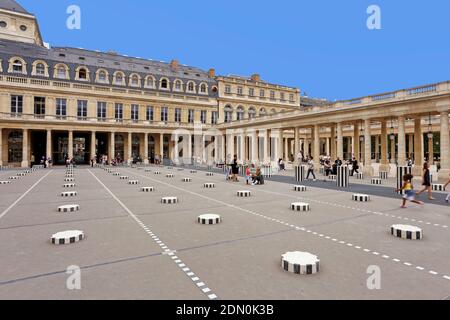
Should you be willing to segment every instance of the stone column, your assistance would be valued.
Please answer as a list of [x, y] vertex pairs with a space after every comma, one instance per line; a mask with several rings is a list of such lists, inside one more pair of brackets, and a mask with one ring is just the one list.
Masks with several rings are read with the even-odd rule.
[[381, 158], [382, 157], [378, 154], [380, 149], [381, 136], [376, 136], [375, 139], [375, 156], [377, 160]]
[[29, 130], [27, 129], [23, 129], [23, 136], [22, 155], [22, 161], [21, 166], [22, 168], [26, 168], [29, 167], [29, 137], [28, 139], [29, 134]]
[[189, 163], [192, 164], [192, 136], [190, 133], [187, 138], [188, 139], [187, 144], [187, 156], [189, 159]]
[[355, 157], [358, 161], [359, 163], [360, 159], [360, 134], [359, 127], [358, 123], [355, 123], [354, 126], [353, 142], [354, 154]]
[[74, 131], [70, 130], [68, 132], [68, 155], [69, 159], [72, 159], [73, 157], [74, 142], [73, 139], [73, 132]]
[[405, 125], [405, 117], [401, 115], [398, 119], [398, 162], [399, 166], [405, 166], [406, 164], [406, 146]]
[[221, 137], [221, 153], [222, 159], [220, 160], [226, 161], [226, 151], [225, 147], [226, 143], [226, 136], [222, 134]]
[[288, 138], [284, 138], [284, 156], [285, 162], [288, 162], [289, 160], [289, 151]]
[[251, 154], [252, 152], [251, 158], [251, 162], [253, 163], [257, 163], [259, 159], [258, 158], [258, 151], [257, 147], [258, 147], [257, 141], [258, 138], [256, 130], [252, 130], [254, 131], [251, 134], [251, 141], [252, 139], [251, 148]]
[[279, 159], [283, 159], [284, 158], [283, 149], [283, 130], [281, 129], [279, 130], [278, 131], [278, 136], [276, 139], [277, 143], [275, 144], [277, 145], [275, 155], [276, 153], [276, 161], [278, 162]]
[[173, 133], [173, 141], [174, 145], [173, 152], [173, 157], [172, 161], [177, 164], [179, 163], [179, 135], [175, 133], [174, 135]]
[[[46, 133], [47, 133], [46, 142], [46, 155], [47, 159], [50, 158], [52, 158], [52, 130], [50, 130], [48, 129]], [[0, 136], [0, 141], [1, 139], [1, 134]], [[1, 161], [1, 157], [0, 159]]]
[[128, 134], [127, 152], [127, 160], [128, 164], [131, 164], [133, 159], [132, 158], [132, 134], [130, 131]]
[[115, 132], [111, 132], [110, 134], [109, 143], [109, 152], [108, 159], [110, 165], [112, 161], [115, 157]]
[[413, 170], [414, 175], [418, 175], [419, 176], [422, 174], [423, 156], [422, 139], [423, 141], [422, 134], [421, 119], [420, 117], [415, 119], [414, 138], [414, 172]]
[[3, 135], [2, 130], [3, 130], [0, 126], [0, 166], [4, 165], [3, 164]]
[[413, 158], [414, 148], [414, 136], [413, 134], [409, 134], [408, 136], [409, 140], [408, 157]]
[[339, 160], [343, 160], [344, 156], [343, 143], [343, 138], [342, 125], [341, 123], [337, 123], [337, 157], [341, 159]]
[[235, 153], [234, 140], [234, 134], [232, 133], [228, 133], [227, 136], [227, 156], [227, 160], [232, 161], [233, 161]]
[[318, 163], [320, 156], [320, 130], [319, 125], [315, 125], [314, 128], [314, 154], [313, 156], [315, 163]]
[[331, 159], [332, 161], [336, 160], [337, 156], [336, 143], [336, 129], [335, 125], [333, 125], [330, 127], [331, 133], [330, 143], [331, 145], [331, 155], [330, 153]]
[[428, 137], [428, 149], [429, 159], [428, 161], [429, 165], [433, 165], [434, 163], [434, 147], [433, 145], [434, 141], [433, 137]]
[[241, 163], [242, 163], [246, 162], [246, 158], [245, 143], [246, 136], [245, 129], [240, 135], [239, 137], [240, 141], [240, 146], [239, 144], [240, 152], [239, 151], [241, 160], [240, 158]]
[[263, 133], [263, 158], [262, 162], [266, 163], [269, 162], [270, 162], [270, 138], [269, 131], [266, 129], [262, 131]]
[[214, 162], [217, 164], [219, 161], [219, 137], [220, 136], [216, 135], [214, 137]]
[[387, 124], [385, 120], [381, 120], [381, 134], [380, 138], [381, 142], [381, 160], [380, 171], [384, 171], [385, 172], [390, 170], [390, 166], [388, 161], [388, 157], [387, 132]]
[[373, 176], [374, 170], [371, 164], [372, 164], [371, 153], [371, 123], [370, 119], [366, 119], [365, 122], [365, 134], [364, 132], [365, 138], [364, 159], [364, 172], [368, 177]]
[[159, 138], [159, 155], [161, 163], [162, 165], [164, 150], [164, 134], [162, 133], [160, 133]]
[[299, 127], [295, 127], [294, 130], [294, 162], [298, 165], [297, 161], [297, 156], [300, 151], [300, 129]]
[[144, 133], [144, 164], [149, 164], [149, 156], [148, 149], [149, 145], [148, 133]]
[[90, 158], [92, 159], [96, 154], [96, 132], [94, 131], [91, 132], [91, 136], [90, 153]]
[[449, 126], [449, 122], [448, 111], [444, 111], [446, 112], [441, 112], [440, 116], [441, 122], [440, 128], [441, 140], [440, 146], [441, 156], [441, 169], [439, 173], [439, 178], [445, 181], [449, 179], [450, 171], [450, 145]]
[[395, 136], [394, 134], [394, 139], [391, 139], [391, 135], [389, 135], [389, 139], [391, 144], [391, 149], [390, 154], [391, 152], [391, 157], [390, 162], [393, 164], [397, 163], [396, 162], [396, 154], [395, 156], [396, 150], [396, 141]]

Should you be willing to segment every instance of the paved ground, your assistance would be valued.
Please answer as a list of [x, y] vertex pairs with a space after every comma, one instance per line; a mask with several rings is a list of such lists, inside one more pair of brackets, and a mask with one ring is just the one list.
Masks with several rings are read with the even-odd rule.
[[[195, 175], [186, 170], [151, 167], [153, 171], [160, 170], [161, 175], [130, 168], [113, 169], [140, 181], [139, 186], [133, 186], [102, 169], [79, 168], [75, 170], [77, 198], [60, 198], [65, 171], [63, 168], [37, 171], [7, 185], [0, 185], [0, 299], [285, 299], [445, 299], [450, 296], [450, 207], [442, 202], [443, 193], [436, 203], [400, 209], [400, 199], [392, 193], [392, 187], [381, 189], [362, 182], [349, 191], [331, 187], [331, 183], [309, 184], [307, 192], [299, 193], [293, 190], [294, 180], [289, 177], [276, 177], [263, 186], [246, 186], [242, 183], [228, 183], [219, 172], [210, 178], [200, 169]], [[311, 276], [300, 276], [284, 272], [280, 266], [281, 255], [288, 251], [306, 251], [318, 255], [321, 261], [321, 273]], [[390, 226], [399, 222], [423, 227], [425, 238], [420, 241], [401, 240], [388, 234]], [[53, 233], [74, 229], [83, 230], [87, 237], [79, 243], [65, 246], [53, 246], [49, 240]], [[81, 290], [68, 290], [66, 268], [73, 265], [81, 267]], [[367, 283], [369, 266], [378, 266], [381, 271], [381, 290], [368, 290]], [[197, 216], [206, 213], [220, 214], [224, 222], [215, 226], [203, 226], [196, 222]], [[351, 202], [352, 192], [359, 190], [373, 194], [371, 203]], [[295, 213], [290, 210], [290, 204], [299, 200], [311, 204], [311, 212]], [[73, 203], [81, 205], [81, 211], [70, 214], [57, 213], [57, 206]], [[175, 205], [164, 205], [159, 202], [163, 196], [177, 196], [181, 202]], [[252, 190], [251, 198], [236, 198], [237, 190]], [[139, 193], [141, 186], [154, 186], [154, 193]], [[203, 189], [204, 182], [216, 182], [216, 189]], [[16, 172], [0, 172], [0, 180], [5, 180]], [[182, 183], [182, 177], [192, 177], [192, 183]], [[175, 178], [165, 178], [167, 172], [173, 173]]]

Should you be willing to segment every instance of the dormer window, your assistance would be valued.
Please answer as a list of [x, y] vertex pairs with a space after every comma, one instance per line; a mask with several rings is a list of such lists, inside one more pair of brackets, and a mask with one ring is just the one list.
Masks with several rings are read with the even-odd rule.
[[139, 87], [139, 77], [136, 75], [132, 75], [131, 80], [131, 86], [137, 87], [138, 85]]
[[81, 80], [87, 80], [87, 70], [84, 68], [80, 68], [78, 72], [78, 78]]
[[175, 91], [182, 91], [182, 82], [180, 80], [176, 80], [175, 83]]
[[106, 72], [104, 71], [100, 71], [99, 74], [98, 78], [100, 82], [106, 82]]
[[207, 92], [207, 88], [206, 84], [201, 84], [200, 89], [200, 93], [206, 94]]
[[162, 79], [161, 82], [161, 89], [168, 89], [168, 80], [166, 79]]
[[36, 66], [36, 75], [41, 76], [45, 76], [45, 73], [46, 69], [43, 63], [38, 63]]
[[14, 60], [12, 66], [12, 71], [15, 73], [23, 73], [23, 65], [21, 61], [19, 60]]
[[61, 67], [58, 67], [57, 72], [57, 77], [61, 79], [65, 79], [66, 77], [66, 70], [63, 66], [59, 66]]
[[188, 85], [187, 91], [190, 92], [195, 92], [195, 86], [193, 82], [189, 82]]

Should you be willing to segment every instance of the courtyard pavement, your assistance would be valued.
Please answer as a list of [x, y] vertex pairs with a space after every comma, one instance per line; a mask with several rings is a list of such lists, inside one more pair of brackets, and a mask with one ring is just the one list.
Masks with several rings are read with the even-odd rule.
[[[325, 299], [447, 299], [450, 295], [450, 209], [443, 199], [445, 193], [435, 193], [437, 200], [422, 207], [410, 204], [408, 209], [400, 209], [401, 197], [393, 193], [394, 179], [387, 181], [384, 187], [371, 186], [368, 181], [353, 181], [349, 189], [337, 188], [330, 182], [301, 183], [308, 187], [306, 192], [294, 192], [295, 182], [290, 173], [272, 177], [262, 186], [246, 186], [242, 177], [239, 183], [226, 182], [223, 174], [216, 172], [211, 178], [202, 170], [192, 173], [187, 169], [150, 166], [152, 172], [126, 167], [111, 169], [140, 182], [134, 186], [100, 168], [79, 167], [74, 169], [76, 188], [63, 189], [65, 168], [56, 168], [36, 171], [0, 187], [0, 299], [173, 299], [177, 300], [244, 299], [254, 300], [281, 299], [299, 300]], [[289, 251], [307, 251], [320, 258], [319, 274], [305, 276], [288, 273], [281, 269], [281, 255]], [[419, 241], [403, 240], [389, 235], [392, 224], [408, 224], [423, 228], [424, 239]], [[57, 247], [50, 242], [51, 235], [64, 230], [83, 230], [86, 237], [81, 242]], [[81, 290], [68, 290], [65, 283], [70, 275], [65, 272], [69, 266], [79, 266], [81, 270]], [[367, 271], [370, 266], [378, 266], [381, 271], [381, 289], [369, 290], [366, 282], [370, 276]], [[197, 224], [197, 216], [208, 213], [219, 214], [223, 220], [221, 224], [209, 226]], [[310, 203], [310, 212], [291, 212], [290, 203], [299, 201]], [[57, 207], [66, 204], [79, 204], [82, 210], [74, 213], [57, 213]], [[356, 192], [371, 194], [371, 202], [354, 202], [351, 195]], [[171, 205], [161, 204], [161, 197], [178, 196], [179, 203]], [[251, 198], [238, 198], [235, 194], [241, 190], [251, 190]], [[76, 197], [63, 198], [59, 193], [72, 190], [79, 192]], [[0, 172], [0, 182], [19, 171]], [[143, 186], [154, 187], [154, 192], [146, 193], [139, 191]], [[216, 183], [213, 189], [202, 188], [205, 182]], [[192, 178], [192, 182], [181, 182], [184, 177]], [[167, 173], [175, 174], [173, 178], [166, 178]]]

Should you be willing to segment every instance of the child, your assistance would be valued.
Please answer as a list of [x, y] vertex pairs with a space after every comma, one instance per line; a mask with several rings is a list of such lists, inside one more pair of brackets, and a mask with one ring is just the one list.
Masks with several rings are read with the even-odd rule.
[[251, 180], [251, 171], [249, 165], [248, 167], [247, 165], [245, 174], [246, 178], [246, 183], [248, 186]]
[[[448, 203], [450, 199], [450, 193], [449, 193], [446, 198], [446, 202]], [[445, 191], [446, 187], [450, 184], [450, 178], [446, 184], [445, 184], [444, 189]]]
[[403, 197], [403, 203], [401, 207], [402, 208], [406, 208], [406, 202], [407, 200], [414, 203], [421, 205], [425, 204], [424, 203], [420, 201], [415, 200], [415, 195], [412, 182], [413, 176], [410, 174], [406, 174], [403, 178], [404, 183], [401, 189], [397, 189], [396, 192], [405, 191], [405, 195]]

